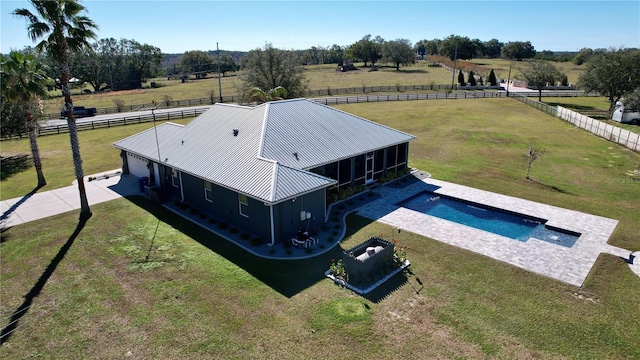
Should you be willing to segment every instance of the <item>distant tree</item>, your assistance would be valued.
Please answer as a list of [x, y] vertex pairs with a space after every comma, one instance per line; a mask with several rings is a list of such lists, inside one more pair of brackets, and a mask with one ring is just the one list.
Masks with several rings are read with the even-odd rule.
[[465, 86], [466, 84], [463, 72], [461, 71], [463, 70], [459, 70], [458, 78], [458, 82], [461, 86]]
[[615, 105], [624, 95], [632, 92], [640, 86], [640, 50], [636, 49], [611, 49], [609, 51], [596, 55], [587, 63], [585, 71], [579, 77], [577, 86], [586, 92], [597, 92], [607, 97], [610, 103], [609, 111], [612, 111]]
[[413, 50], [412, 46], [409, 40], [405, 39], [395, 39], [397, 40], [388, 41], [383, 44], [382, 47], [383, 60], [394, 64], [398, 72], [400, 65], [409, 65], [415, 63], [415, 54]]
[[38, 188], [47, 184], [43, 173], [41, 160], [37, 142], [36, 130], [37, 124], [33, 115], [33, 105], [38, 103], [39, 99], [47, 96], [46, 87], [49, 80], [43, 68], [42, 64], [38, 63], [32, 55], [26, 55], [12, 50], [8, 56], [0, 55], [1, 72], [0, 73], [0, 84], [4, 100], [15, 101], [21, 106], [22, 112], [25, 116], [34, 166], [36, 170], [38, 183]]
[[640, 87], [634, 90], [626, 95], [623, 102], [626, 109], [635, 110], [640, 110]]
[[586, 62], [594, 55], [594, 51], [590, 48], [583, 48], [578, 51], [578, 52], [573, 59], [574, 64], [577, 65], [581, 65]]
[[468, 79], [471, 86], [476, 86], [477, 84], [473, 71], [470, 71]]
[[493, 69], [492, 68], [489, 74], [488, 81], [491, 86], [497, 86], [497, 79], [496, 77]]
[[485, 50], [484, 42], [483, 42], [478, 39], [473, 39], [472, 38], [471, 43], [474, 48], [474, 58], [477, 57], [484, 57], [486, 49]]
[[521, 70], [522, 75], [524, 76], [528, 84], [528, 85], [535, 86], [539, 94], [538, 100], [541, 101], [541, 93], [543, 88], [549, 84], [555, 85], [555, 81], [561, 80], [563, 74], [561, 69], [556, 68], [552, 62], [536, 60], [529, 61], [529, 63], [527, 68]]
[[195, 50], [193, 51], [188, 51], [184, 53], [180, 60], [179, 67], [183, 73], [190, 74], [195, 74], [197, 79], [205, 78], [209, 72], [216, 72], [216, 66], [215, 66], [212, 58], [206, 53], [203, 51]]
[[98, 28], [91, 19], [81, 14], [85, 10], [84, 6], [73, 0], [30, 0], [31, 4], [36, 10], [35, 14], [25, 8], [17, 9], [12, 14], [28, 19], [27, 32], [33, 42], [42, 39], [36, 46], [36, 50], [45, 51], [57, 61], [60, 77], [60, 83], [65, 102], [65, 108], [67, 112], [67, 122], [76, 176], [80, 197], [80, 221], [84, 222], [92, 216], [87, 199], [76, 123], [73, 114], [73, 105], [69, 83], [69, 53], [90, 46], [89, 39], [95, 38], [94, 29]]
[[438, 39], [434, 39], [432, 40], [422, 40], [425, 48], [425, 55], [437, 55], [438, 53], [439, 45], [442, 41]]
[[502, 48], [505, 45], [496, 39], [492, 39], [484, 43], [484, 51], [483, 55], [490, 58], [499, 58], [501, 54]]
[[128, 54], [130, 63], [129, 64], [131, 71], [134, 88], [141, 88], [143, 82], [152, 77], [157, 76], [159, 71], [163, 55], [160, 48], [147, 44], [141, 44], [134, 40], [131, 40]]
[[439, 55], [445, 56], [453, 60], [456, 56], [456, 45], [457, 47], [457, 59], [471, 59], [476, 57], [476, 48], [469, 38], [456, 35], [451, 35], [439, 42], [438, 51]]
[[479, 86], [484, 86], [484, 81], [482, 76], [483, 75], [479, 76], [479, 78], [478, 83], [481, 85]]
[[530, 176], [530, 170], [533, 162], [544, 155], [545, 151], [544, 149], [539, 149], [532, 147], [534, 146], [529, 146], [528, 149], [527, 153], [524, 154], [524, 158], [527, 163], [527, 172], [526, 179], [530, 179], [529, 174]]
[[342, 63], [344, 61], [345, 57], [345, 48], [341, 47], [340, 45], [334, 44], [328, 49], [327, 59], [327, 63], [338, 64]]
[[111, 86], [113, 75], [119, 71], [119, 68], [115, 67], [114, 60], [114, 56], [122, 55], [118, 50], [118, 43], [114, 38], [101, 39], [92, 44], [90, 48], [84, 48], [71, 54], [70, 61], [70, 68], [75, 77], [90, 84], [96, 92], [100, 91], [107, 87]]
[[287, 98], [304, 97], [308, 87], [308, 83], [303, 74], [300, 60], [296, 53], [289, 51], [285, 51], [274, 48], [269, 42], [263, 48], [259, 48], [251, 51], [243, 58], [243, 71], [240, 75], [240, 90], [246, 100], [252, 88], [267, 89], [274, 89], [280, 87], [287, 89]]
[[568, 76], [566, 74], [562, 74], [561, 79], [560, 77], [561, 86], [567, 86], [569, 85], [568, 80]]
[[542, 60], [551, 61], [555, 61], [557, 57], [556, 56], [554, 52], [549, 50], [542, 50], [544, 51], [536, 52], [536, 53], [534, 57], [535, 59]]
[[532, 44], [528, 41], [525, 42], [521, 41], [517, 41], [513, 42], [509, 42], [504, 45], [502, 49], [501, 57], [509, 59], [514, 59], [518, 61], [525, 59], [532, 58], [535, 56], [536, 52]]
[[347, 56], [355, 60], [359, 60], [364, 62], [364, 67], [367, 67], [367, 62], [371, 62], [371, 66], [375, 66], [375, 64], [382, 56], [382, 45], [385, 41], [379, 35], [374, 38], [369, 34], [350, 46], [347, 50]]
[[227, 71], [228, 72], [234, 72], [238, 70], [239, 68], [234, 59], [230, 55], [226, 54], [222, 54], [221, 56], [220, 54], [220, 70], [223, 76], [226, 76]]

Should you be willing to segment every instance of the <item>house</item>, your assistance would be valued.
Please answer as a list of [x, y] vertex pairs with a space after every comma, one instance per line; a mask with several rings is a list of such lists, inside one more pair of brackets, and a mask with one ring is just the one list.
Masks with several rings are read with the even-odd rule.
[[256, 235], [270, 246], [294, 237], [298, 230], [324, 224], [331, 194], [349, 187], [370, 184], [389, 172], [406, 170], [409, 142], [416, 137], [405, 133], [307, 99], [294, 99], [270, 102], [254, 107], [225, 104], [216, 104], [185, 126], [168, 122], [116, 142], [114, 146], [121, 150], [123, 173], [149, 179], [152, 194], [161, 202], [176, 201], [188, 203], [190, 207]]

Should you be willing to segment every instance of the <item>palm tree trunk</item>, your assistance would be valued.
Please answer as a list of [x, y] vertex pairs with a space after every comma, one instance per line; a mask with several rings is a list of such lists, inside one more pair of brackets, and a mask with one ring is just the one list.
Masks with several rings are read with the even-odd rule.
[[31, 112], [28, 108], [28, 105], [25, 105], [25, 112], [27, 119], [27, 125], [29, 136], [30, 144], [34, 166], [36, 170], [39, 188], [44, 186], [47, 184], [43, 174], [41, 160], [39, 152], [35, 130], [35, 123], [33, 120]]
[[73, 105], [71, 97], [71, 93], [69, 83], [69, 68], [65, 61], [61, 61], [61, 78], [62, 90], [65, 101], [65, 108], [67, 112], [67, 120], [68, 128], [76, 178], [77, 180], [81, 206], [80, 219], [82, 221], [86, 221], [92, 216], [87, 199], [82, 166], [82, 161], [76, 123], [73, 113]]

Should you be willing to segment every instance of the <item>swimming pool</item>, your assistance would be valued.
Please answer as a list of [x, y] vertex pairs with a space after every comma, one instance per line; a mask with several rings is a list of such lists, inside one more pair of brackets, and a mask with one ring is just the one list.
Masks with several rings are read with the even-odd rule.
[[540, 240], [567, 247], [573, 246], [581, 234], [566, 230], [552, 227], [546, 225], [547, 220], [533, 217], [459, 199], [430, 192], [424, 191], [398, 203], [395, 205], [478, 229], [486, 231], [520, 241], [525, 242], [530, 238], [534, 238]]

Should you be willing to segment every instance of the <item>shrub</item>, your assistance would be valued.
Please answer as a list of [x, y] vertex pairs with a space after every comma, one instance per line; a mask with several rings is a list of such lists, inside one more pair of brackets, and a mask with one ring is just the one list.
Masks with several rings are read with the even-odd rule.
[[469, 82], [471, 86], [476, 86], [477, 84], [473, 71], [470, 71], [469, 76]]
[[465, 79], [462, 70], [459, 70], [458, 79], [458, 83], [463, 86], [466, 85]]
[[163, 101], [167, 107], [170, 107], [173, 99], [172, 98], [170, 95], [166, 94], [163, 98]]
[[114, 104], [116, 108], [117, 112], [122, 112], [124, 109], [125, 105], [125, 101], [119, 98], [117, 98], [113, 100]]
[[215, 104], [216, 100], [216, 91], [212, 89], [207, 92], [207, 96], [208, 96], [212, 105]]
[[493, 86], [497, 86], [497, 80], [493, 69], [492, 69], [489, 74], [489, 76], [488, 80], [490, 85]]

